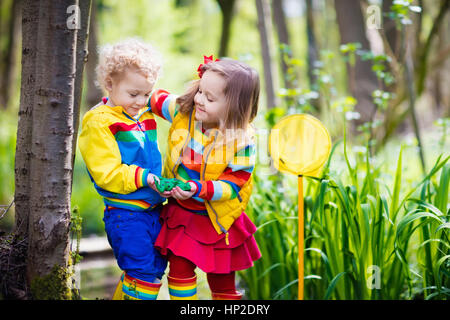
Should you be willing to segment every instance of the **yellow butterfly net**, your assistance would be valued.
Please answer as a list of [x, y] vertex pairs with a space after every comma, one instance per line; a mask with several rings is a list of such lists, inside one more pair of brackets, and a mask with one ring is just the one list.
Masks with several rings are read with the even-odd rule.
[[307, 114], [296, 114], [287, 116], [280, 120], [272, 129], [269, 138], [269, 149], [275, 168], [282, 172], [298, 175], [317, 177], [323, 165], [328, 159], [331, 149], [331, 139], [328, 131], [319, 120], [312, 116]]
[[318, 177], [322, 167], [329, 157], [331, 150], [331, 139], [328, 131], [319, 120], [310, 115], [304, 114], [297, 114], [287, 116], [280, 120], [272, 129], [269, 138], [269, 151], [272, 158], [274, 167], [282, 172], [294, 174], [298, 176], [298, 245], [299, 250], [298, 273], [298, 299], [303, 301], [304, 295], [304, 210], [303, 187], [303, 176]]

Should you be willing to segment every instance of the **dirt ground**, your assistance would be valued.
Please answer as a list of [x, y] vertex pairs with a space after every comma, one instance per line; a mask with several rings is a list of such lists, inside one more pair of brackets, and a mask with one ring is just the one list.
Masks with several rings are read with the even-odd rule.
[[[115, 265], [111, 265], [105, 268], [99, 268], [82, 270], [80, 274], [81, 285], [80, 288], [81, 298], [88, 300], [110, 300], [113, 294], [122, 273], [120, 269]], [[198, 279], [197, 283], [198, 287], [198, 298], [201, 300], [210, 300], [211, 298], [210, 292], [206, 278], [206, 274], [200, 270], [196, 270]], [[163, 277], [162, 283], [163, 283], [158, 296], [158, 300], [170, 300], [167, 284], [167, 278]], [[168, 271], [166, 270], [166, 275]]]

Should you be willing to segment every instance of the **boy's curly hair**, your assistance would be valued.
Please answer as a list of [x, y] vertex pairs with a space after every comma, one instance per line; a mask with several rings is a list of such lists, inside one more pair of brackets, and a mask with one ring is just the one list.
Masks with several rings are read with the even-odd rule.
[[121, 74], [128, 68], [137, 68], [154, 85], [159, 75], [161, 68], [161, 55], [153, 46], [136, 38], [130, 38], [118, 42], [114, 44], [108, 44], [99, 48], [99, 62], [96, 69], [98, 85], [105, 89], [107, 79]]

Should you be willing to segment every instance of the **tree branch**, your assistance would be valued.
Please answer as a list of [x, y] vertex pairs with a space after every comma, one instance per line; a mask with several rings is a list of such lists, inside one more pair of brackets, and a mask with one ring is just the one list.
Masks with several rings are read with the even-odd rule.
[[441, 3], [438, 15], [435, 19], [432, 27], [429, 33], [424, 46], [419, 56], [418, 62], [417, 75], [418, 80], [417, 81], [417, 94], [419, 95], [423, 92], [425, 80], [427, 72], [427, 60], [430, 50], [432, 41], [437, 34], [444, 17], [450, 7], [450, 0], [442, 0]]

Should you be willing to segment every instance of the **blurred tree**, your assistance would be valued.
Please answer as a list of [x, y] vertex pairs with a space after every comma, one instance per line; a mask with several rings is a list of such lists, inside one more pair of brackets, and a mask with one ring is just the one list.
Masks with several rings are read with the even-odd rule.
[[417, 92], [419, 95], [423, 92], [425, 85], [425, 81], [427, 74], [429, 70], [428, 65], [428, 58], [431, 51], [431, 46], [433, 41], [436, 37], [438, 35], [446, 14], [449, 14], [450, 4], [450, 0], [440, 0], [439, 10], [437, 16], [433, 19], [433, 23], [431, 28], [424, 42], [419, 44], [418, 45], [419, 52], [418, 53], [418, 58], [417, 65], [418, 63], [417, 74], [417, 85], [416, 83]]
[[222, 13], [222, 25], [220, 43], [219, 53], [219, 57], [223, 57], [228, 55], [228, 47], [231, 34], [231, 26], [233, 17], [233, 13], [236, 1], [237, 0], [217, 0]]
[[38, 17], [36, 13], [39, 12], [39, 3], [30, 0], [23, 2], [22, 17], [22, 67], [21, 90], [17, 136], [15, 159], [15, 194], [14, 198], [15, 204], [15, 233], [20, 240], [26, 238], [28, 230], [28, 218], [30, 215], [30, 208], [29, 204], [30, 194], [30, 187], [29, 176], [30, 170], [32, 123], [32, 113], [35, 102], [36, 71], [37, 41], [36, 32], [38, 24]]
[[[372, 99], [372, 92], [377, 89], [377, 79], [371, 68], [371, 61], [364, 61], [356, 58], [354, 66], [347, 62], [348, 76], [348, 84], [350, 92], [357, 100], [357, 104], [355, 109], [360, 115], [360, 119], [355, 120], [355, 126], [373, 120], [376, 108]], [[370, 51], [370, 46], [366, 35], [365, 26], [366, 26], [360, 6], [360, 1], [335, 0], [336, 15], [339, 29], [341, 44], [354, 43], [360, 43], [360, 49]]]
[[96, 84], [96, 67], [98, 63], [98, 17], [97, 13], [102, 4], [100, 0], [92, 0], [91, 13], [90, 18], [88, 44], [88, 59], [86, 63], [86, 104], [88, 109], [94, 106], [99, 102], [103, 95], [102, 91]]
[[[36, 79], [35, 70], [36, 70], [37, 40], [36, 34], [38, 18], [36, 14], [39, 10], [39, 2], [27, 0], [23, 2], [22, 17], [22, 67], [21, 90], [18, 127], [15, 157], [15, 192], [14, 196], [15, 208], [15, 224], [14, 231], [15, 237], [10, 245], [12, 254], [11, 261], [20, 261], [22, 257], [26, 257], [27, 253], [28, 229], [28, 221], [31, 210], [29, 203], [31, 190], [29, 177], [30, 169], [32, 122], [32, 112], [34, 104]], [[9, 275], [5, 275], [6, 281], [2, 287], [3, 294], [6, 298], [19, 299], [25, 299], [29, 297], [29, 289], [27, 284], [26, 271], [26, 263], [23, 262], [16, 265], [16, 271], [20, 276], [8, 282]], [[25, 241], [25, 245], [19, 247], [18, 243]], [[18, 249], [13, 250], [14, 246]]]
[[[80, 26], [77, 31], [76, 44], [76, 54], [74, 96], [73, 125], [72, 150], [72, 168], [74, 163], [76, 152], [76, 148], [80, 116], [84, 73], [85, 66], [88, 60], [89, 53], [88, 48], [90, 26], [90, 22], [94, 19], [91, 18], [92, 8], [92, 0], [77, 0], [83, 4], [79, 8], [80, 22], [79, 20]], [[73, 169], [72, 172], [71, 182], [73, 180]], [[98, 102], [101, 98], [101, 95], [98, 96]], [[96, 52], [96, 48], [94, 48], [93, 52]], [[72, 186], [72, 183], [69, 185]]]
[[183, 6], [187, 6], [191, 4], [192, 0], [175, 0], [175, 6], [179, 7]]
[[[307, 56], [308, 66], [308, 72], [309, 86], [311, 91], [318, 91], [317, 77], [314, 73], [315, 65], [319, 59], [319, 51], [318, 44], [316, 40], [314, 28], [314, 20], [313, 7], [312, 0], [306, 0], [306, 26], [308, 45], [308, 52]], [[317, 111], [320, 111], [320, 106], [317, 99], [313, 99], [311, 102]]]
[[[16, 61], [17, 51], [19, 47], [20, 34], [21, 30], [21, 4], [22, 0], [13, 0], [9, 9], [10, 10], [9, 21], [5, 36], [6, 38], [6, 47], [0, 56], [1, 61], [0, 64], [0, 108], [7, 108], [16, 87], [16, 80], [18, 65]], [[1, 3], [0, 7], [2, 7]]]
[[70, 277], [69, 264], [69, 227], [71, 216], [70, 204], [73, 164], [74, 123], [76, 122], [79, 100], [81, 81], [74, 80], [81, 75], [82, 66], [77, 67], [77, 63], [84, 63], [86, 35], [90, 9], [91, 0], [61, 0], [57, 2], [49, 0], [23, 0], [23, 26], [22, 37], [23, 41], [21, 99], [16, 155], [16, 187], [15, 196], [16, 212], [15, 241], [11, 242], [12, 247], [19, 241], [28, 243], [26, 272], [27, 284], [14, 283], [12, 286], [24, 288], [23, 297], [38, 299], [67, 299], [72, 297], [67, 281]]
[[275, 94], [274, 89], [274, 76], [272, 58], [272, 53], [271, 51], [272, 45], [270, 42], [270, 32], [271, 28], [269, 27], [270, 21], [270, 8], [266, 0], [255, 0], [256, 4], [258, 20], [258, 28], [260, 36], [261, 50], [263, 60], [264, 80], [266, 96], [267, 105], [265, 106], [269, 109], [276, 106]]
[[[431, 47], [432, 40], [439, 33], [439, 29], [445, 15], [447, 13], [450, 6], [450, 0], [442, 0], [440, 4], [440, 8], [437, 16], [434, 21], [431, 29], [424, 43], [420, 43], [420, 37], [415, 37], [415, 41], [411, 41], [411, 30], [406, 30], [406, 26], [403, 22], [400, 26], [401, 34], [401, 45], [402, 49], [405, 53], [404, 58], [404, 62], [405, 84], [407, 88], [408, 105], [409, 113], [411, 117], [412, 126], [418, 142], [418, 150], [424, 175], [426, 172], [426, 166], [422, 140], [420, 133], [420, 128], [418, 123], [416, 107], [416, 99], [424, 90], [426, 76], [428, 72], [428, 67], [427, 60]], [[416, 66], [416, 74], [414, 74], [415, 65], [414, 56], [417, 56]], [[412, 52], [413, 48], [417, 48], [417, 55]], [[423, 11], [423, 7], [420, 7], [419, 11]], [[416, 75], [416, 83], [414, 77]]]
[[398, 38], [398, 31], [396, 27], [396, 22], [389, 14], [391, 7], [393, 3], [393, 0], [383, 0], [382, 5], [382, 11], [383, 31], [386, 38], [389, 49], [388, 51], [391, 51], [391, 55], [395, 56], [398, 59], [399, 52], [400, 50]]
[[[377, 145], [378, 149], [386, 143], [389, 138], [404, 121], [407, 116], [411, 116], [411, 123], [419, 146], [418, 150], [423, 170], [426, 171], [423, 147], [420, 135], [419, 116], [416, 110], [416, 102], [425, 90], [425, 82], [429, 75], [433, 75], [444, 64], [450, 53], [448, 49], [440, 50], [437, 42], [436, 50], [432, 50], [434, 40], [439, 33], [446, 15], [449, 11], [450, 5], [450, 0], [441, 0], [438, 9], [433, 8], [437, 13], [431, 18], [432, 22], [428, 32], [424, 35], [425, 31], [422, 26], [422, 18], [425, 14], [423, 5], [425, 1], [418, 1], [419, 6], [413, 5], [411, 1], [392, 1], [386, 0], [383, 4], [383, 9], [388, 25], [380, 34], [385, 40], [385, 50], [390, 58], [390, 69], [393, 73], [396, 80], [395, 85], [391, 89], [395, 94], [386, 111], [387, 115], [383, 124], [384, 132]], [[401, 106], [406, 99], [408, 108]], [[391, 24], [395, 24], [395, 30], [392, 30]], [[430, 57], [433, 52], [434, 56]]]
[[[450, 103], [447, 104], [448, 107], [446, 111], [443, 106], [446, 104], [445, 98], [445, 94], [449, 92], [448, 85], [445, 88], [445, 80], [446, 76], [448, 77], [448, 71], [447, 72], [447, 76], [443, 74], [445, 71], [450, 69], [442, 68], [438, 68], [433, 71], [431, 77], [432, 79], [429, 85], [429, 89], [433, 97], [435, 108], [436, 117], [444, 117], [450, 115]], [[448, 22], [448, 28], [441, 28], [438, 35], [437, 44], [437, 53], [445, 52], [445, 50], [450, 51], [450, 46], [446, 49], [445, 45], [450, 42], [450, 18]], [[448, 114], [446, 115], [444, 114], [445, 110]]]
[[292, 56], [290, 49], [284, 51], [283, 48], [290, 48], [290, 44], [289, 35], [286, 19], [283, 6], [283, 0], [273, 0], [272, 3], [273, 13], [273, 17], [277, 31], [279, 48], [280, 53], [279, 56], [283, 78], [285, 88], [291, 88], [292, 86], [291, 82], [288, 79], [287, 72], [288, 74], [288, 67], [284, 58], [286, 51], [289, 58]]
[[414, 132], [417, 140], [418, 146], [419, 157], [421, 162], [423, 174], [426, 175], [426, 167], [422, 140], [419, 126], [417, 118], [416, 105], [416, 100], [417, 96], [416, 91], [414, 87], [413, 62], [413, 58], [411, 45], [405, 43], [405, 38], [403, 35], [402, 40], [402, 46], [405, 51], [405, 63], [404, 70], [407, 90], [408, 96], [408, 107]]

